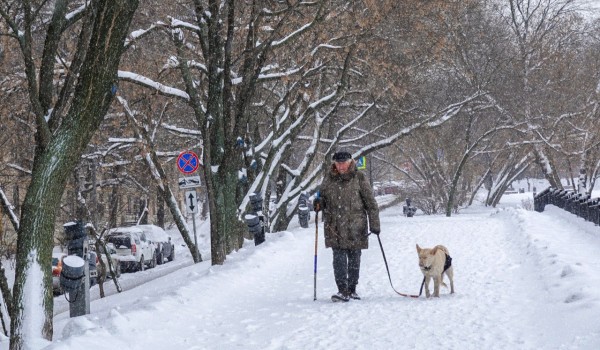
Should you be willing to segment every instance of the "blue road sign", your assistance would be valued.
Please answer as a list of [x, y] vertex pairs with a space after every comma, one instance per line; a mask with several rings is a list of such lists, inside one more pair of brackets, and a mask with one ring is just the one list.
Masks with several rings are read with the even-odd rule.
[[177, 162], [177, 166], [180, 172], [186, 174], [190, 174], [195, 172], [198, 168], [200, 163], [197, 155], [192, 151], [183, 151], [178, 157]]
[[362, 170], [366, 169], [366, 158], [365, 156], [361, 156], [357, 161], [357, 169]]

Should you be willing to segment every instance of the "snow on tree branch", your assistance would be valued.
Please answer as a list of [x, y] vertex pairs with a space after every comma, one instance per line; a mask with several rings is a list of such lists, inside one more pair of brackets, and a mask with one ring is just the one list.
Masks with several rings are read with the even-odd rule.
[[166, 23], [162, 22], [163, 21], [159, 21], [154, 24], [152, 24], [149, 28], [145, 29], [139, 29], [134, 31], [129, 34], [128, 38], [126, 38], [124, 46], [127, 48], [131, 46], [137, 41], [147, 35], [158, 29], [163, 28], [167, 26]]
[[199, 130], [195, 129], [183, 128], [165, 123], [161, 123], [161, 126], [167, 130], [171, 132], [183, 135], [196, 136], [201, 136], [201, 132]]
[[175, 18], [173, 17], [168, 17], [171, 21], [171, 27], [176, 28], [183, 28], [191, 30], [195, 32], [200, 33], [201, 28], [188, 22], [183, 21]]
[[311, 56], [314, 56], [320, 48], [321, 49], [327, 49], [336, 50], [345, 49], [345, 47], [341, 46], [325, 44], [321, 44], [317, 46], [311, 51]]
[[72, 11], [66, 14], [65, 17], [67, 21], [72, 21], [81, 16], [89, 6], [90, 4], [90, 0], [86, 0], [84, 4]]
[[169, 87], [167, 86], [136, 73], [125, 71], [120, 71], [119, 69], [118, 74], [119, 79], [156, 90], [161, 94], [166, 96], [179, 98], [187, 102], [190, 99], [188, 94], [184, 91], [176, 88]]
[[15, 231], [18, 231], [20, 223], [18, 217], [14, 212], [14, 207], [10, 202], [6, 196], [1, 186], [0, 188], [0, 201], [2, 205], [2, 207], [4, 211], [9, 217]]
[[26, 169], [21, 166], [17, 164], [11, 163], [6, 164], [6, 166], [7, 166], [14, 169], [22, 172], [26, 174], [31, 175], [32, 173], [30, 169]]

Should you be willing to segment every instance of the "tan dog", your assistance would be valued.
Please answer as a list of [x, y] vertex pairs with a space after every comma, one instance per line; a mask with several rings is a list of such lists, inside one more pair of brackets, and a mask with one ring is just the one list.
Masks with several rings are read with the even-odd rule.
[[[434, 288], [433, 297], [439, 297], [439, 290], [440, 284], [447, 288], [447, 286], [443, 281], [443, 274], [446, 274], [450, 282], [451, 294], [454, 294], [453, 275], [453, 269], [451, 265], [444, 271], [447, 258], [449, 255], [448, 249], [442, 245], [438, 245], [431, 249], [429, 248], [421, 248], [417, 243], [416, 247], [419, 259], [419, 266], [425, 278], [425, 285], [426, 297], [430, 298], [429, 283], [432, 277], [434, 281]], [[448, 262], [451, 262], [450, 257]]]

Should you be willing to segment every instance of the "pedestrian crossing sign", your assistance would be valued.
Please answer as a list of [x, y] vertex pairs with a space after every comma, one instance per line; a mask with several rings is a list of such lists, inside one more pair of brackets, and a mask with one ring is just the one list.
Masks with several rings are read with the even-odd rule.
[[366, 156], [361, 156], [357, 161], [357, 169], [360, 170], [365, 170], [366, 168]]

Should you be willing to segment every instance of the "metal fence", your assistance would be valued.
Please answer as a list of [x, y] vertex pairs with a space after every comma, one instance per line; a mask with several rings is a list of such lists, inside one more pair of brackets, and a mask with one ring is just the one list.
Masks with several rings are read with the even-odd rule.
[[546, 204], [551, 204], [561, 208], [586, 220], [592, 222], [596, 225], [600, 225], [600, 198], [591, 198], [590, 194], [578, 193], [573, 191], [556, 189], [550, 187], [534, 196], [534, 211], [543, 212]]

